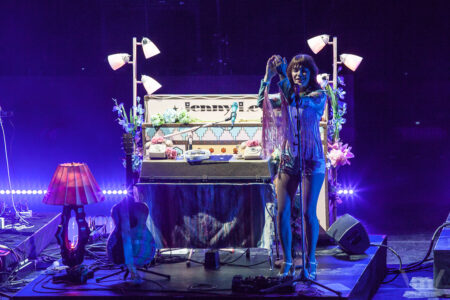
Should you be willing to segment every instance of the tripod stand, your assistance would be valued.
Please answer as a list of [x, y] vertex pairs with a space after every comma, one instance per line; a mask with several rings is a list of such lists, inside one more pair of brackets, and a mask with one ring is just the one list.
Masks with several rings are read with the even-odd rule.
[[[299, 183], [298, 188], [300, 191], [300, 215], [302, 238], [301, 244], [302, 252], [302, 270], [299, 279], [295, 279], [292, 281], [298, 281], [309, 282], [337, 294], [339, 296], [341, 296], [341, 292], [332, 289], [310, 278], [306, 273], [306, 260], [305, 256], [306, 244], [305, 237], [306, 233], [304, 221], [304, 208], [303, 197], [302, 182], [303, 180], [301, 171], [299, 178]], [[301, 97], [297, 96], [295, 98], [296, 102], [297, 124], [297, 147], [298, 153], [297, 157], [300, 167], [300, 171], [304, 169], [302, 157], [301, 141], [301, 132], [302, 134], [300, 119], [300, 107]]]
[[[128, 277], [130, 273], [130, 272], [126, 266], [121, 266], [121, 270], [113, 273], [111, 274], [106, 275], [102, 277], [96, 278], [96, 281], [97, 283], [102, 281], [106, 279], [122, 273], [124, 273], [124, 278], [122, 279], [126, 280]], [[166, 274], [159, 273], [154, 271], [148, 270], [148, 266], [145, 266], [141, 268], [137, 268], [137, 270], [143, 272], [153, 274], [162, 277], [167, 278], [169, 281], [171, 278], [171, 276]]]

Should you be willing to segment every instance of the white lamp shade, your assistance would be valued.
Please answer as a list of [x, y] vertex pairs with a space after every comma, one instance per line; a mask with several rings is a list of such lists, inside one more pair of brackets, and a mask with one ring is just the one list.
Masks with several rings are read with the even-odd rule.
[[117, 54], [113, 54], [108, 56], [108, 61], [110, 65], [113, 70], [116, 70], [123, 66], [125, 64], [129, 62], [130, 56], [129, 54], [125, 53], [119, 53]]
[[351, 70], [354, 71], [357, 69], [363, 58], [359, 56], [351, 54], [341, 54], [340, 57], [341, 62], [347, 67]]
[[323, 89], [328, 82], [329, 80], [329, 77], [330, 75], [326, 73], [321, 73], [323, 74], [319, 74], [316, 76], [316, 80], [319, 85], [320, 85]]
[[141, 77], [141, 81], [148, 95], [150, 95], [154, 93], [157, 90], [162, 87], [160, 83], [157, 82], [157, 81], [150, 77], [145, 75], [142, 75]]
[[145, 37], [144, 37], [141, 42], [145, 58], [147, 59], [160, 53], [160, 51], [153, 42], [149, 39]]
[[325, 34], [308, 39], [307, 41], [308, 45], [312, 51], [316, 54], [322, 50], [327, 44], [329, 41], [330, 36]]

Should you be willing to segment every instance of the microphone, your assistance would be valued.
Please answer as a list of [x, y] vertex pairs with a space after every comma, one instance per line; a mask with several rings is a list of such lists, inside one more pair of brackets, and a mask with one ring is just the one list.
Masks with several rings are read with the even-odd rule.
[[234, 125], [236, 118], [237, 114], [238, 104], [239, 103], [235, 102], [232, 104], [231, 111], [231, 122], [233, 128], [234, 126]]

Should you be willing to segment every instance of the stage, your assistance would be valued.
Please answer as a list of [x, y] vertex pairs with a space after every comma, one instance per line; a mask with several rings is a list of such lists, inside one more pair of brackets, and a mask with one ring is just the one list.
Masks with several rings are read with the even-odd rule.
[[52, 213], [36, 213], [31, 217], [27, 218], [28, 225], [23, 224], [21, 227], [16, 227], [6, 228], [0, 231], [0, 276], [0, 282], [8, 281], [8, 274], [14, 273], [23, 276], [29, 273], [36, 268], [36, 263], [41, 257], [41, 252], [54, 240], [54, 235], [49, 233], [55, 232], [60, 220], [60, 214]]
[[[140, 272], [145, 279], [143, 285], [135, 286], [123, 280], [123, 274], [112, 277], [97, 283], [95, 279], [117, 271], [117, 269], [111, 270], [97, 270], [94, 277], [83, 285], [73, 285], [62, 283], [52, 283], [52, 271], [48, 270], [36, 278], [13, 297], [15, 299], [74, 297], [108, 297], [171, 298], [187, 298], [204, 297], [248, 299], [255, 299], [265, 297], [283, 297], [287, 298], [303, 296], [321, 299], [338, 299], [338, 295], [313, 284], [298, 282], [295, 286], [295, 291], [290, 293], [273, 292], [269, 293], [236, 293], [232, 291], [232, 280], [235, 275], [272, 277], [278, 273], [277, 269], [270, 270], [269, 258], [267, 250], [259, 248], [249, 248], [249, 256], [244, 249], [236, 249], [234, 253], [220, 251], [221, 268], [217, 270], [206, 270], [202, 264], [196, 262], [203, 262], [205, 249], [196, 249], [191, 259], [190, 267], [187, 267], [187, 252], [174, 249], [172, 255], [167, 248], [157, 260], [157, 264], [149, 270], [172, 276], [170, 280], [156, 275]], [[342, 294], [341, 299], [368, 299], [375, 293], [384, 277], [386, 266], [386, 248], [370, 247], [364, 255], [347, 255], [333, 245], [317, 249], [317, 258], [319, 264], [317, 282], [337, 291]], [[387, 240], [386, 236], [370, 236], [371, 242], [375, 244], [386, 244]], [[94, 265], [94, 260], [87, 260], [85, 265]], [[100, 267], [97, 262], [96, 267]]]
[[[87, 0], [71, 1], [1, 0], [0, 72], [0, 299], [113, 297], [132, 298], [221, 298], [410, 299], [450, 297], [450, 189], [449, 118], [450, 81], [448, 75], [448, 1], [363, 1], [269, 0], [253, 1], [231, 0]], [[336, 292], [302, 281], [275, 291], [266, 288], [275, 284], [283, 253], [281, 244], [294, 250], [299, 265], [299, 253], [316, 241], [315, 215], [319, 220], [318, 265], [317, 281]], [[53, 276], [70, 266], [73, 281], [84, 278], [77, 268], [83, 264], [95, 275], [84, 284], [53, 282]], [[125, 264], [148, 267], [139, 273], [145, 280], [140, 286], [124, 279], [122, 273], [100, 281], [95, 280], [118, 272]], [[207, 249], [219, 251], [220, 268], [213, 270], [204, 267]], [[354, 254], [344, 243], [369, 246]], [[335, 225], [347, 215], [358, 221]], [[170, 280], [145, 271], [153, 271], [171, 275]]]

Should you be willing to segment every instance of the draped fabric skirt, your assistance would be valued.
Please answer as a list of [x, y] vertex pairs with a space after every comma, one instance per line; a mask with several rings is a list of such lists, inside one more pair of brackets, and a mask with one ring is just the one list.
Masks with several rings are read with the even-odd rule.
[[241, 184], [205, 183], [144, 183], [138, 185], [140, 197], [148, 206], [150, 211], [147, 225], [154, 237], [158, 248], [172, 248], [176, 247], [197, 248], [246, 247], [268, 247], [271, 238], [270, 234], [273, 228], [271, 223], [270, 212], [267, 208], [268, 203], [273, 205], [274, 193], [272, 184], [256, 183]]

